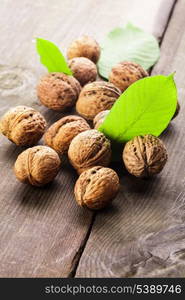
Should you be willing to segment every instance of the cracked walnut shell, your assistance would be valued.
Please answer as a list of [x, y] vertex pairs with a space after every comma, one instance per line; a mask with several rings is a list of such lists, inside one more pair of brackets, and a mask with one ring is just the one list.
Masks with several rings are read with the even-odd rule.
[[113, 83], [116, 86], [123, 92], [133, 83], [138, 80], [148, 76], [148, 72], [143, 69], [141, 65], [131, 62], [121, 62], [114, 67], [113, 67], [109, 75], [109, 82]]
[[104, 208], [106, 206], [114, 199], [118, 192], [119, 188], [119, 180], [118, 176], [114, 170], [100, 166], [96, 166], [82, 173], [76, 182], [74, 191], [76, 200], [79, 205], [85, 207], [96, 210]]
[[124, 148], [123, 153], [123, 159], [126, 169], [127, 167], [128, 172], [137, 177], [146, 177], [154, 175], [160, 172], [163, 168], [166, 163], [168, 157], [166, 149], [162, 141], [158, 138], [154, 136], [150, 135], [146, 135], [144, 136], [138, 136], [127, 142]]
[[59, 170], [61, 161], [58, 155], [54, 150], [49, 147], [45, 146], [34, 146], [36, 147], [29, 148], [21, 153], [18, 157], [15, 163], [14, 167], [14, 171], [16, 176], [21, 182], [25, 183], [29, 183], [35, 186], [42, 186], [50, 182], [54, 179], [57, 174]]
[[78, 81], [72, 76], [67, 75], [63, 73], [55, 72], [54, 73], [50, 73], [42, 77], [37, 87], [37, 91], [38, 97], [41, 103], [47, 107], [54, 110], [59, 111], [63, 111], [67, 109], [72, 107], [75, 104], [81, 89], [81, 87]]
[[95, 81], [97, 82], [90, 83], [84, 86], [79, 96], [78, 100], [76, 104], [76, 109], [78, 113], [88, 120], [93, 120], [96, 115], [100, 112], [104, 110], [110, 110], [113, 105], [121, 94], [120, 90], [111, 83], [102, 81]]
[[14, 143], [19, 146], [30, 146], [35, 144], [39, 141], [43, 134], [45, 130], [46, 126], [46, 122], [44, 118], [39, 112], [34, 109], [30, 107], [24, 106], [18, 106], [10, 109], [2, 118], [0, 123], [0, 127], [1, 133], [7, 137], [8, 139]]
[[111, 155], [111, 148], [110, 141], [100, 132], [94, 129], [90, 130], [88, 130], [77, 135], [72, 141], [69, 147], [68, 154], [69, 159], [71, 163], [76, 170], [80, 174], [84, 171], [94, 166], [100, 165], [101, 166], [106, 166], [110, 163]]
[[49, 127], [44, 136], [44, 138], [45, 144], [54, 149], [58, 154], [62, 154], [68, 151], [69, 146], [73, 138], [80, 133], [86, 130], [90, 130], [90, 127], [86, 121], [82, 118], [78, 116], [74, 115], [70, 115], [65, 117], [64, 117], [59, 120]]
[[97, 70], [96, 66], [92, 61], [87, 58], [83, 57], [76, 57], [70, 60], [69, 60], [68, 64], [73, 73], [73, 76], [80, 82], [81, 86], [83, 86], [88, 83], [91, 82], [95, 81], [97, 76]]
[[72, 42], [67, 51], [67, 55], [68, 59], [71, 59], [75, 57], [85, 57], [89, 59], [95, 63], [97, 63], [98, 60], [100, 56], [100, 47], [98, 43], [92, 38], [88, 36], [85, 35], [81, 37]]

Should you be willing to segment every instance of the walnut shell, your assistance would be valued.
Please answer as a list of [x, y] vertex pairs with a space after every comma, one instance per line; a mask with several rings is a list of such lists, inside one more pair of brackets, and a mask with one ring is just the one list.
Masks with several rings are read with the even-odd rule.
[[118, 176], [115, 171], [109, 168], [98, 166], [96, 166], [82, 173], [76, 183], [74, 191], [76, 200], [79, 205], [85, 207], [96, 210], [101, 209], [108, 205], [116, 196], [119, 189], [119, 180]]
[[120, 95], [121, 93], [119, 89], [117, 88], [112, 84], [108, 82], [100, 81], [95, 81], [97, 82], [90, 83], [84, 86], [79, 96], [78, 100], [76, 104], [76, 109], [78, 113], [88, 120], [93, 120], [96, 115], [100, 112], [104, 110], [110, 110], [113, 105]]
[[14, 171], [16, 176], [21, 182], [25, 183], [29, 183], [35, 186], [42, 186], [50, 182], [54, 179], [58, 172], [60, 167], [60, 159], [58, 155], [54, 150], [49, 147], [45, 146], [34, 146], [36, 147], [29, 148], [21, 153], [18, 157], [15, 163], [14, 167]]
[[138, 136], [127, 142], [124, 148], [123, 153], [123, 159], [126, 169], [127, 167], [128, 172], [137, 177], [146, 177], [154, 175], [160, 172], [163, 168], [166, 163], [168, 157], [166, 149], [162, 141], [158, 138], [151, 135], [147, 135], [143, 136]]
[[83, 171], [84, 171], [94, 166], [100, 165], [101, 166], [106, 166], [110, 163], [111, 155], [111, 148], [110, 141], [100, 132], [94, 129], [92, 130], [88, 130], [77, 135], [72, 141], [69, 147], [68, 154], [70, 162], [80, 175]]
[[85, 57], [89, 59], [95, 63], [97, 63], [98, 60], [100, 56], [100, 47], [98, 43], [92, 38], [88, 36], [85, 35], [81, 37], [72, 42], [67, 51], [67, 55], [68, 59], [71, 59], [75, 57]]
[[91, 82], [95, 81], [97, 76], [97, 68], [96, 66], [92, 61], [87, 58], [83, 57], [77, 57], [70, 60], [69, 60], [68, 64], [73, 73], [73, 76], [80, 82], [81, 86], [83, 86], [88, 83]]
[[112, 69], [109, 76], [109, 81], [119, 88], [123, 93], [130, 85], [136, 81], [145, 77], [148, 76], [148, 73], [138, 64], [131, 62], [121, 62], [114, 67]]
[[63, 111], [67, 109], [72, 107], [75, 104], [81, 89], [81, 87], [78, 81], [72, 76], [67, 75], [63, 73], [59, 73], [55, 72], [56, 73], [50, 73], [42, 77], [37, 87], [37, 91], [38, 97], [41, 103], [47, 107], [54, 110], [59, 111]]
[[18, 106], [10, 109], [2, 118], [0, 124], [0, 130], [2, 133], [4, 135], [11, 141], [17, 145], [24, 146], [30, 146], [35, 144], [39, 141], [43, 134], [45, 130], [46, 126], [46, 122], [44, 118], [39, 112], [34, 109], [30, 107], [24, 106]]
[[103, 122], [110, 111], [111, 110], [104, 110], [97, 114], [93, 120], [93, 124], [95, 129], [98, 129], [99, 127]]
[[68, 151], [69, 146], [73, 138], [80, 133], [86, 130], [90, 129], [90, 127], [86, 121], [82, 118], [78, 116], [73, 115], [69, 115], [69, 116], [64, 117], [59, 120], [49, 127], [44, 136], [45, 143], [50, 147], [54, 149], [58, 154], [62, 154]]

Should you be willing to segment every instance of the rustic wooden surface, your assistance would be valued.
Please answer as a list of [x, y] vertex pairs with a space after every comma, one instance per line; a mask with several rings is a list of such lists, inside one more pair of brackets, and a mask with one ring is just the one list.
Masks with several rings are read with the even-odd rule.
[[183, 222], [185, 214], [183, 214], [184, 185], [183, 176], [183, 160], [179, 159], [183, 154], [183, 118], [184, 76], [181, 67], [185, 62], [183, 35], [185, 9], [183, 0], [178, 1], [166, 32], [166, 29], [175, 0], [134, 0], [116, 1], [116, 5], [110, 0], [84, 0], [80, 2], [76, 0], [39, 0], [35, 1], [23, 0], [1, 0], [0, 21], [1, 34], [0, 39], [1, 48], [0, 53], [0, 111], [1, 115], [10, 107], [20, 104], [30, 105], [42, 112], [50, 124], [60, 118], [62, 114], [52, 112], [41, 106], [36, 99], [35, 87], [38, 79], [45, 71], [40, 64], [35, 51], [34, 38], [38, 36], [54, 41], [65, 50], [67, 45], [75, 38], [84, 33], [90, 34], [100, 41], [107, 32], [114, 27], [125, 24], [128, 20], [154, 34], [160, 41], [164, 36], [161, 59], [153, 71], [159, 73], [177, 71], [177, 82], [180, 90], [179, 97], [182, 107], [180, 116], [171, 125], [163, 137], [168, 147], [170, 155], [169, 163], [162, 174], [151, 181], [141, 181], [120, 172], [122, 185], [121, 190], [114, 204], [108, 209], [99, 213], [94, 213], [78, 208], [74, 200], [73, 188], [77, 175], [65, 160], [57, 179], [50, 185], [44, 188], [35, 188], [23, 185], [16, 180], [12, 171], [12, 167], [17, 156], [23, 149], [15, 146], [1, 136], [0, 141], [0, 174], [1, 178], [0, 191], [0, 277], [64, 277], [73, 276], [82, 277], [153, 276], [166, 274], [165, 265], [170, 275], [177, 274], [182, 275], [184, 238]]
[[167, 74], [176, 71], [176, 78], [179, 94], [179, 100], [181, 107], [181, 111], [178, 117], [172, 122], [167, 130], [163, 133], [162, 137], [167, 147], [169, 154], [169, 160], [165, 168], [161, 174], [154, 179], [150, 180], [141, 180], [132, 178], [126, 174], [122, 178], [122, 191], [112, 207], [97, 215], [89, 238], [79, 263], [76, 274], [77, 277], [179, 277], [185, 277], [185, 187], [184, 172], [185, 168], [184, 151], [185, 146], [184, 133], [185, 85], [185, 73], [182, 67], [185, 63], [185, 21], [184, 17], [185, 13], [185, 5], [184, 0], [179, 0], [177, 3], [162, 43], [160, 60], [154, 68], [152, 74]]

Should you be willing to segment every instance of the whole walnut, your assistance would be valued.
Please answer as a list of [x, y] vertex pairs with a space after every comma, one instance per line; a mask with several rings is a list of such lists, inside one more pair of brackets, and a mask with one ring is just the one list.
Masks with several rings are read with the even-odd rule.
[[69, 159], [71, 163], [76, 170], [80, 174], [84, 171], [94, 166], [100, 165], [101, 166], [106, 166], [110, 163], [111, 155], [111, 148], [110, 141], [100, 132], [94, 129], [92, 130], [88, 130], [77, 135], [72, 141], [69, 147], [68, 154]]
[[96, 166], [82, 173], [76, 182], [74, 191], [76, 200], [79, 205], [85, 207], [96, 210], [104, 208], [106, 206], [114, 199], [118, 192], [119, 188], [119, 180], [118, 176], [114, 170], [100, 166]]
[[89, 59], [95, 63], [97, 63], [98, 60], [100, 56], [100, 47], [98, 43], [92, 38], [86, 35], [85, 35], [81, 37], [72, 42], [67, 51], [67, 55], [68, 59], [71, 59], [75, 57], [85, 57]]
[[124, 148], [123, 153], [123, 159], [126, 169], [127, 167], [128, 172], [137, 177], [146, 177], [154, 175], [160, 172], [163, 168], [166, 163], [168, 157], [166, 149], [162, 141], [158, 138], [154, 136], [150, 135], [145, 135], [143, 136], [138, 136], [127, 142]]
[[90, 129], [90, 127], [86, 121], [82, 118], [78, 116], [73, 115], [69, 115], [69, 116], [64, 117], [59, 120], [49, 127], [44, 136], [45, 143], [50, 147], [54, 149], [58, 154], [62, 154], [68, 151], [69, 146], [73, 138], [80, 133], [86, 130]]
[[120, 90], [111, 83], [102, 81], [95, 81], [97, 82], [90, 83], [84, 86], [79, 96], [78, 100], [76, 104], [76, 109], [78, 113], [88, 120], [93, 120], [96, 115], [100, 112], [106, 110], [110, 110], [113, 105], [119, 97], [121, 93]]
[[50, 182], [54, 179], [58, 172], [60, 167], [60, 159], [58, 155], [54, 150], [49, 147], [45, 146], [34, 146], [36, 147], [29, 148], [21, 153], [18, 157], [15, 163], [14, 167], [14, 171], [16, 176], [21, 182], [25, 183], [29, 183], [35, 186], [42, 186]]
[[83, 86], [88, 83], [91, 82], [95, 81], [97, 76], [97, 68], [95, 64], [90, 60], [88, 58], [82, 57], [76, 57], [70, 60], [69, 60], [68, 64], [73, 73], [73, 76], [80, 82], [81, 86]]
[[46, 122], [44, 118], [39, 112], [34, 109], [30, 107], [24, 106], [18, 106], [10, 109], [2, 118], [0, 122], [0, 129], [1, 133], [7, 137], [8, 139], [14, 143], [19, 146], [30, 146], [35, 144], [39, 141], [43, 134], [45, 130], [46, 126]]
[[114, 67], [112, 69], [109, 76], [109, 81], [119, 88], [123, 93], [130, 85], [136, 81], [145, 77], [149, 75], [148, 74], [147, 71], [144, 70], [141, 65], [131, 62], [121, 62]]
[[47, 107], [54, 110], [59, 111], [64, 111], [69, 108], [71, 108], [75, 104], [81, 89], [81, 87], [78, 81], [72, 76], [67, 75], [63, 73], [53, 72], [55, 73], [50, 73], [42, 77], [37, 87], [37, 91], [38, 97], [41, 103]]
[[104, 110], [97, 114], [93, 120], [93, 124], [95, 129], [98, 129], [103, 122], [110, 111], [111, 110]]

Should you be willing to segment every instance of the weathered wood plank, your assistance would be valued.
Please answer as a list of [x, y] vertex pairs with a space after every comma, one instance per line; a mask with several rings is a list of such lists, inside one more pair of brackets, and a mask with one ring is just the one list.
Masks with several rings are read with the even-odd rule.
[[[1, 97], [0, 114], [4, 113], [9, 107], [20, 104], [33, 106], [44, 114], [49, 123], [61, 117], [62, 114], [52, 112], [40, 106], [36, 98], [35, 87], [38, 79], [44, 70], [39, 63], [34, 44], [32, 41], [37, 35], [54, 41], [64, 49], [74, 38], [84, 33], [88, 33], [99, 40], [103, 37], [105, 33], [115, 26], [124, 24], [129, 20], [155, 34], [159, 39], [162, 35], [174, 0], [143, 0], [138, 2], [138, 0], [116, 1], [116, 5], [110, 0], [105, 1], [91, 0], [77, 1], [79, 0], [39, 0], [35, 1], [23, 0], [18, 1], [8, 0], [1, 0], [0, 21], [1, 34], [0, 39], [1, 48], [0, 69], [0, 89]], [[60, 174], [52, 184], [44, 188], [35, 188], [23, 185], [16, 180], [11, 169], [17, 156], [23, 149], [16, 147], [4, 138], [0, 136], [0, 174], [1, 178], [0, 193], [0, 277], [45, 277], [72, 276], [81, 248], [85, 242], [93, 219], [93, 213], [79, 209], [73, 198], [73, 187], [77, 176], [68, 163], [63, 163]], [[119, 228], [119, 219], [124, 217], [116, 209], [109, 211], [111, 220], [119, 218], [117, 225]], [[99, 214], [97, 221], [107, 234], [111, 232], [106, 225], [105, 218], [100, 219], [103, 214]], [[97, 247], [94, 243], [93, 250], [96, 254]], [[128, 232], [133, 229], [127, 225]], [[102, 241], [102, 234], [97, 238]], [[94, 232], [98, 230], [96, 224]], [[145, 16], [143, 19], [143, 11], [145, 11]], [[129, 214], [125, 220], [129, 219]], [[123, 188], [125, 184], [123, 179]]]
[[183, 0], [179, 0], [177, 3], [162, 44], [162, 51], [160, 60], [153, 70], [152, 74], [167, 74], [176, 71], [176, 78], [179, 94], [179, 100], [181, 107], [181, 111], [178, 117], [172, 122], [167, 130], [163, 133], [162, 137], [167, 147], [169, 154], [169, 160], [165, 168], [161, 174], [152, 180], [140, 180], [124, 174], [121, 180], [122, 184], [121, 190], [119, 195], [112, 207], [101, 213], [96, 216], [95, 222], [81, 259], [75, 277], [185, 277], [185, 227], [184, 223], [185, 219], [185, 187], [184, 176], [185, 164], [184, 155], [185, 141], [184, 137], [185, 101], [185, 73], [183, 67], [185, 63], [185, 21], [184, 17], [185, 13], [185, 6]]

